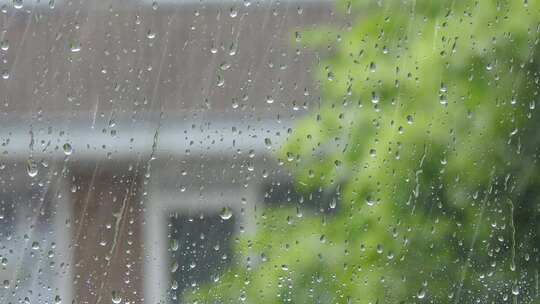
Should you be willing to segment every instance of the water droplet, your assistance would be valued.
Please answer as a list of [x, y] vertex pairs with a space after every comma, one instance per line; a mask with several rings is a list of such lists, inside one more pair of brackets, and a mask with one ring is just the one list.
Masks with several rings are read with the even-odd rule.
[[267, 96], [266, 100], [267, 104], [271, 104], [274, 103], [274, 100], [272, 96]]
[[230, 45], [228, 54], [231, 56], [235, 56], [237, 52], [237, 47], [235, 43], [231, 43], [231, 45]]
[[149, 39], [154, 39], [156, 36], [156, 34], [150, 30], [148, 30], [146, 37]]
[[224, 78], [220, 75], [217, 76], [216, 86], [219, 87], [223, 87], [225, 82]]
[[117, 291], [112, 291], [112, 303], [117, 304], [118, 304], [122, 302], [122, 299], [120, 295]]
[[295, 34], [295, 40], [298, 42], [300, 42], [302, 38], [302, 36], [300, 32], [298, 31], [296, 31]]
[[371, 101], [373, 104], [378, 104], [379, 102], [379, 96], [374, 92], [372, 92], [372, 96]]
[[9, 70], [6, 69], [2, 71], [1, 74], [2, 79], [6, 80], [10, 78], [10, 75]]
[[426, 292], [424, 288], [421, 288], [417, 293], [417, 297], [418, 299], [422, 299], [425, 298], [426, 294]]
[[406, 119], [408, 124], [412, 124], [414, 120], [412, 115], [407, 115]]
[[179, 269], [179, 265], [176, 261], [172, 264], [171, 269], [171, 273], [177, 273], [175, 272]]
[[71, 42], [69, 48], [70, 46], [70, 51], [73, 53], [77, 53], [81, 51], [81, 44], [77, 42]]
[[515, 96], [513, 96], [510, 101], [510, 102], [512, 105], [516, 105], [517, 104], [517, 100]]
[[71, 155], [73, 151], [72, 147], [69, 143], [65, 143], [63, 146], [63, 150], [65, 155]]
[[366, 203], [368, 206], [372, 206], [375, 205], [376, 201], [370, 196], [366, 197]]
[[230, 13], [229, 14], [231, 18], [235, 18], [238, 14], [238, 10], [234, 7], [233, 6], [230, 10]]
[[233, 215], [231, 209], [227, 207], [223, 207], [219, 215], [224, 220], [229, 220]]
[[224, 62], [220, 65], [220, 69], [224, 71], [229, 69], [231, 65], [229, 65], [231, 64], [227, 62]]
[[330, 203], [329, 206], [331, 209], [335, 209], [337, 205], [337, 199], [335, 198], [333, 198]]
[[171, 246], [170, 246], [172, 251], [177, 251], [179, 249], [179, 245], [178, 240], [174, 239], [172, 240], [171, 241]]
[[442, 105], [446, 106], [448, 103], [448, 99], [447, 101], [446, 95], [442, 94], [443, 95], [440, 95], [439, 99], [439, 103]]
[[375, 72], [376, 70], [376, 66], [375, 62], [371, 62], [370, 65], [370, 70], [371, 72]]
[[442, 93], [446, 93], [447, 92], [447, 88], [445, 84], [442, 82], [441, 82], [439, 91]]
[[27, 173], [29, 177], [35, 177], [38, 173], [38, 167], [36, 163], [32, 160], [31, 159], [27, 161]]
[[19, 9], [23, 8], [23, 0], [13, 0], [13, 5], [15, 9]]
[[9, 41], [7, 40], [3, 40], [0, 44], [0, 49], [4, 51], [7, 51], [9, 48]]

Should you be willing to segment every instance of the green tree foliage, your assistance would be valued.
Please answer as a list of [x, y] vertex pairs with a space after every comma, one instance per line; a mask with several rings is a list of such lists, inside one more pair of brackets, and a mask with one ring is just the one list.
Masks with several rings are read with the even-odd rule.
[[235, 263], [215, 282], [185, 291], [184, 298], [191, 303], [411, 303], [539, 303], [539, 252], [540, 172], [538, 168], [539, 122], [535, 112], [539, 84], [538, 45], [540, 38], [540, 3], [536, 1], [452, 1], [357, 1], [338, 4], [338, 11], [348, 20], [356, 20], [349, 27], [303, 32], [301, 42], [330, 52], [320, 63], [317, 76], [321, 84], [323, 103], [297, 125], [278, 156], [294, 174], [297, 188], [306, 197], [315, 192], [336, 192], [336, 207], [330, 202], [329, 213], [310, 208], [308, 199], [276, 207], [268, 207], [257, 217], [258, 229], [255, 236], [241, 236], [235, 240]]

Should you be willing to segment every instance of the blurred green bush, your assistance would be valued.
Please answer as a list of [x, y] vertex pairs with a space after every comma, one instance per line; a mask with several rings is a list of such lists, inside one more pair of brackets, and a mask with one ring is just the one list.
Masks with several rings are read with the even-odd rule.
[[306, 195], [320, 190], [337, 192], [339, 198], [334, 212], [320, 212], [299, 201], [289, 206], [269, 207], [259, 215], [256, 236], [241, 236], [235, 240], [235, 264], [216, 281], [184, 292], [184, 302], [194, 303], [539, 303], [539, 252], [540, 171], [538, 165], [540, 142], [540, 122], [535, 114], [539, 83], [538, 44], [540, 37], [540, 3], [536, 1], [404, 1], [340, 1], [337, 10], [347, 20], [357, 20], [348, 28], [322, 28], [301, 33], [298, 46], [329, 50], [329, 54], [319, 65], [317, 77], [321, 84], [323, 102], [310, 116], [300, 121], [278, 156], [294, 174], [297, 188]]

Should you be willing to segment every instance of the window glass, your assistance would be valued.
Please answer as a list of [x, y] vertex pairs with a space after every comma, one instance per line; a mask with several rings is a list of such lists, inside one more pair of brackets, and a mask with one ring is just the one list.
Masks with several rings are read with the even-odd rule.
[[540, 214], [539, 121], [536, 116], [539, 88], [540, 3], [535, 1], [321, 0], [10, 0], [0, 2], [0, 303], [145, 303], [540, 303]]

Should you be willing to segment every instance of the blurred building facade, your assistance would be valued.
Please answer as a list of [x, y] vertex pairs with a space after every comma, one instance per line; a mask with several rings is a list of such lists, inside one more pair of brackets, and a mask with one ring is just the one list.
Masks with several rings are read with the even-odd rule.
[[297, 119], [318, 105], [317, 88], [311, 70], [318, 62], [317, 56], [295, 40], [295, 32], [335, 20], [332, 3], [311, 1], [247, 1], [242, 2], [170, 1], [144, 2], [122, 1], [72, 1], [4, 4], [0, 17], [2, 33], [0, 96], [0, 115], [2, 123], [0, 236], [2, 240], [0, 277], [5, 287], [0, 296], [3, 302], [61, 299], [67, 303], [110, 303], [115, 296], [126, 303], [170, 303], [185, 288], [200, 281], [209, 280], [232, 260], [229, 242], [238, 233], [255, 233], [258, 207], [276, 192], [285, 191], [290, 178], [274, 155]]

